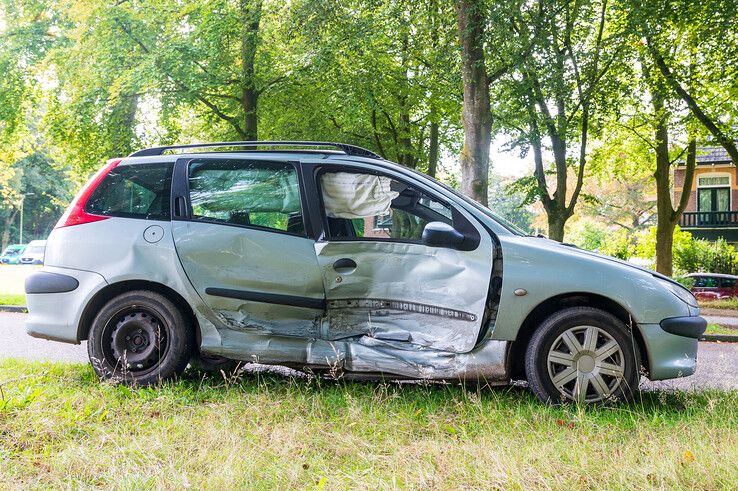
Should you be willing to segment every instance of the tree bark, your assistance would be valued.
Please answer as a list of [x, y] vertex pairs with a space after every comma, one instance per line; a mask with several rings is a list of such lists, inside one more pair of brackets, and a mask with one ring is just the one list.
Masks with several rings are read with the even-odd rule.
[[17, 216], [18, 210], [14, 209], [12, 213], [7, 217], [4, 224], [2, 238], [1, 236], [0, 252], [4, 251], [8, 245], [10, 241], [10, 227]]
[[464, 144], [461, 156], [461, 191], [483, 205], [488, 203], [488, 188], [489, 158], [492, 120], [490, 107], [489, 82], [484, 53], [485, 18], [483, 2], [476, 0], [458, 0], [456, 5], [458, 28], [462, 57], [463, 102], [462, 119], [464, 130]]
[[436, 177], [438, 160], [439, 160], [439, 125], [437, 122], [431, 121], [430, 125], [430, 129], [428, 163], [428, 175], [434, 178]]
[[241, 0], [241, 8], [243, 20], [243, 27], [241, 45], [242, 69], [242, 79], [241, 104], [244, 115], [244, 123], [241, 137], [246, 141], [258, 140], [258, 125], [257, 114], [259, 93], [255, 83], [255, 59], [259, 41], [260, 23], [262, 11], [262, 0]]

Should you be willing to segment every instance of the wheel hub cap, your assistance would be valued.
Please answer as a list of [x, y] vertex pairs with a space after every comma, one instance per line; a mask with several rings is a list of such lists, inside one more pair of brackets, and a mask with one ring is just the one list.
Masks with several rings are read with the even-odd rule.
[[568, 329], [555, 339], [547, 356], [547, 366], [550, 380], [564, 397], [579, 402], [598, 402], [610, 398], [624, 380], [625, 361], [622, 349], [616, 340], [603, 329], [593, 326], [578, 326]]

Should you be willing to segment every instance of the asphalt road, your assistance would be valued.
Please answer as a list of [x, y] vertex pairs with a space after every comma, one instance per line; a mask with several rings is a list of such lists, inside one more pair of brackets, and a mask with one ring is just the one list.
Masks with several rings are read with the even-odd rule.
[[[705, 388], [738, 389], [738, 343], [712, 343], [702, 342], [699, 347], [698, 358], [698, 369], [696, 374], [681, 379], [657, 382], [643, 380], [641, 386], [642, 390], [685, 390]], [[32, 338], [25, 333], [23, 324], [26, 314], [0, 312], [0, 358], [17, 358], [40, 361], [78, 362], [88, 363], [86, 344], [74, 345], [54, 342]]]

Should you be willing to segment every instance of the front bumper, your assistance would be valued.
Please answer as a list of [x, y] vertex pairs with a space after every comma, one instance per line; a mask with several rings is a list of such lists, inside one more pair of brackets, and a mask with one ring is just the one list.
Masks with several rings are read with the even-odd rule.
[[25, 324], [27, 333], [34, 337], [71, 343], [79, 343], [78, 328], [81, 317], [85, 307], [96, 292], [107, 284], [104, 278], [96, 273], [85, 271], [54, 267], [45, 267], [28, 278], [26, 284], [26, 298], [29, 314]]
[[654, 380], [670, 379], [689, 376], [695, 372], [697, 362], [698, 340], [704, 332], [707, 323], [702, 317], [696, 316], [688, 317], [675, 317], [662, 320], [660, 324], [643, 324], [639, 326], [648, 356], [649, 379]]

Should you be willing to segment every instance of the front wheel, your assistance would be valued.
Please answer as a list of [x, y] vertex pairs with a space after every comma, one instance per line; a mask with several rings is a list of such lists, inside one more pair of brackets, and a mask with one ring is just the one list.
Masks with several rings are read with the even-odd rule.
[[552, 315], [543, 322], [534, 333], [526, 352], [525, 366], [529, 387], [543, 402], [550, 403], [573, 401], [579, 403], [597, 403], [630, 398], [639, 385], [639, 364], [636, 347], [628, 329], [621, 321], [609, 313], [591, 307], [576, 307], [563, 310]]
[[88, 353], [95, 372], [103, 379], [146, 385], [177, 376], [185, 370], [194, 348], [194, 335], [192, 327], [178, 307], [166, 297], [152, 291], [140, 290], [124, 293], [110, 300], [98, 313], [91, 326], [88, 342]]

